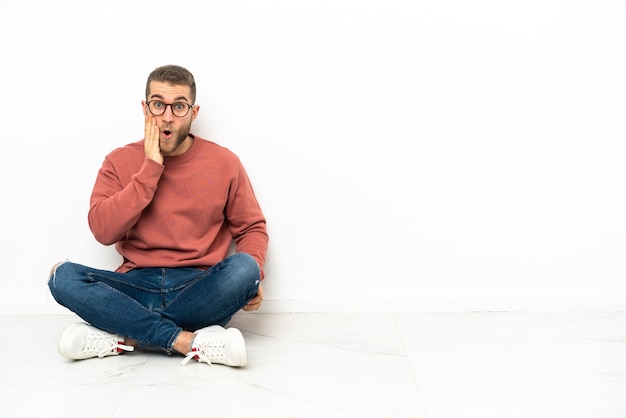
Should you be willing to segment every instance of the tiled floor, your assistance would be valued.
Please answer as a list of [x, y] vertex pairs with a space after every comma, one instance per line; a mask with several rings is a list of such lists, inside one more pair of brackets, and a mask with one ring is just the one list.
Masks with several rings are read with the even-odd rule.
[[517, 313], [313, 314], [240, 314], [229, 324], [241, 329], [247, 341], [249, 364], [241, 369], [192, 362], [180, 367], [180, 358], [157, 353], [135, 352], [113, 357], [72, 362], [57, 355], [57, 340], [65, 327], [77, 319], [72, 315], [0, 317], [0, 331], [3, 337], [0, 360], [0, 415], [8, 417], [273, 417], [328, 417], [531, 418], [626, 417], [626, 313]]

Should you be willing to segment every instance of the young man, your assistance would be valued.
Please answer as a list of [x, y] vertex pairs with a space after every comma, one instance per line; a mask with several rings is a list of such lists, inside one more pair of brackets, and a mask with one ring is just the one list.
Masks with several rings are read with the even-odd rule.
[[[234, 328], [223, 328], [238, 310], [252, 311], [259, 308], [263, 299], [262, 279], [268, 241], [265, 218], [256, 199], [249, 179], [239, 159], [227, 149], [190, 133], [192, 121], [198, 116], [199, 106], [195, 104], [196, 87], [193, 75], [183, 67], [163, 65], [149, 75], [146, 88], [146, 100], [142, 102], [145, 124], [145, 139], [117, 149], [107, 155], [98, 173], [91, 197], [88, 221], [95, 238], [104, 245], [115, 244], [124, 261], [114, 272], [96, 269], [69, 262], [56, 264], [50, 273], [49, 288], [56, 301], [74, 312], [88, 323], [74, 323], [64, 331], [59, 344], [59, 354], [74, 360], [113, 355], [139, 347], [159, 347], [168, 352], [185, 354], [182, 365], [194, 358], [201, 362], [244, 366], [248, 360], [242, 333]], [[234, 241], [235, 253], [229, 256], [229, 250]]]

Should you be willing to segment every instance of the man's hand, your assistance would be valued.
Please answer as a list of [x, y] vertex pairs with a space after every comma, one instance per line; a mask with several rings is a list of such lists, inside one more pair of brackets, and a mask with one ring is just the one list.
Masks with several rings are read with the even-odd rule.
[[156, 118], [150, 115], [145, 115], [145, 122], [144, 135], [145, 133], [144, 146], [145, 156], [148, 158], [153, 160], [160, 164], [163, 164], [163, 156], [160, 149], [159, 133], [159, 129], [156, 120]]
[[243, 308], [244, 311], [254, 311], [258, 310], [261, 306], [263, 299], [263, 289], [261, 284], [259, 284], [258, 289], [256, 296], [251, 299]]

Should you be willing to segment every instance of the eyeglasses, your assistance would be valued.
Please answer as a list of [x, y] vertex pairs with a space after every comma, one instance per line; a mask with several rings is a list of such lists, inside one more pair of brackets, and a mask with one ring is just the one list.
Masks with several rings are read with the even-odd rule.
[[176, 102], [169, 104], [157, 100], [153, 100], [146, 103], [151, 113], [155, 116], [159, 116], [165, 113], [168, 106], [170, 106], [173, 114], [177, 117], [185, 117], [193, 106], [185, 102]]

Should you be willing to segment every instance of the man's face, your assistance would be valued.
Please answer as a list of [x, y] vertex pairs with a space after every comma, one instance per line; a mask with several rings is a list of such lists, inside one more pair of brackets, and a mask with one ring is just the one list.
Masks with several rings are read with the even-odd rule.
[[165, 156], [174, 156], [180, 154], [179, 146], [185, 141], [189, 134], [192, 121], [197, 117], [198, 106], [193, 106], [185, 116], [181, 117], [175, 116], [171, 106], [166, 106], [174, 103], [181, 102], [191, 105], [190, 90], [190, 86], [175, 85], [163, 82], [150, 81], [150, 92], [146, 101], [142, 102], [144, 109], [144, 113], [151, 117], [152, 113], [148, 108], [147, 102], [158, 101], [165, 105], [165, 110], [163, 114], [155, 116], [159, 130], [159, 140], [161, 152]]

